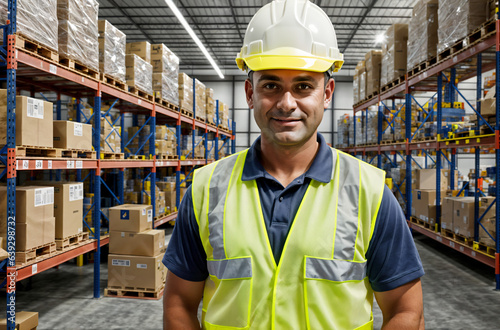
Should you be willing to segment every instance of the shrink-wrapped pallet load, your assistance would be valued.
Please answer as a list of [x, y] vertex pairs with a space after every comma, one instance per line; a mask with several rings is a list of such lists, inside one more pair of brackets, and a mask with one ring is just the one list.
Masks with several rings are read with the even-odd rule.
[[126, 35], [106, 20], [98, 20], [99, 44], [99, 64], [100, 72], [125, 84], [126, 78], [125, 54], [126, 46]]
[[[58, 48], [58, 33], [57, 0], [17, 0], [17, 34], [22, 36], [50, 49], [57, 52]], [[8, 5], [8, 0], [0, 0], [0, 24], [6, 24], [7, 18]], [[0, 39], [4, 38], [2, 32]]]
[[382, 47], [381, 87], [404, 75], [407, 69], [407, 53], [408, 31], [408, 24], [401, 24], [394, 24], [387, 29]]
[[438, 14], [438, 0], [419, 0], [414, 6], [408, 29], [407, 58], [407, 66], [408, 70], [412, 69], [416, 65], [436, 55], [437, 44]]
[[206, 115], [206, 87], [202, 82], [197, 79], [195, 79], [195, 95], [196, 103], [195, 101], [196, 109], [196, 117], [202, 118], [205, 119]]
[[177, 105], [179, 104], [179, 86], [178, 82], [179, 68], [179, 58], [167, 47], [163, 44], [155, 44], [151, 46], [151, 63], [153, 66], [153, 81], [155, 96]]
[[215, 125], [216, 120], [215, 115], [216, 115], [215, 111], [215, 107], [214, 90], [211, 88], [206, 88], [206, 93], [205, 91], [206, 97], [206, 119], [207, 123], [209, 123]]
[[184, 73], [179, 73], [178, 77], [179, 89], [179, 107], [183, 110], [192, 113], [193, 111], [193, 79]]
[[75, 61], [84, 66], [97, 72], [99, 71], [98, 14], [99, 3], [94, 0], [57, 0], [57, 16], [59, 20], [59, 27], [58, 31], [59, 43], [59, 53], [60, 57]]
[[152, 79], [153, 81], [152, 65], [144, 60], [136, 54], [127, 54], [125, 63], [126, 65], [126, 82], [129, 87], [134, 87], [148, 94], [153, 95], [153, 90]]
[[488, 0], [439, 0], [438, 17], [438, 38], [439, 42], [437, 48], [437, 52], [439, 53], [450, 47], [456, 42], [465, 37], [474, 30], [486, 21], [487, 17], [485, 8], [488, 8]]
[[380, 50], [370, 50], [365, 56], [366, 83], [366, 96], [371, 95], [379, 91], [380, 86], [380, 82], [381, 64], [382, 54]]

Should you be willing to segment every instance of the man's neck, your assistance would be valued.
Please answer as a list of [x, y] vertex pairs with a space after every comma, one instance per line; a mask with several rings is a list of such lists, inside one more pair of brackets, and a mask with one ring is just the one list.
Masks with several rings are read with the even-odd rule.
[[303, 145], [300, 146], [287, 148], [279, 147], [271, 143], [267, 143], [263, 138], [261, 141], [261, 152], [260, 156], [261, 162], [265, 170], [276, 179], [286, 188], [293, 180], [306, 172], [311, 165], [319, 149], [319, 143], [317, 140], [317, 135], [316, 135]]

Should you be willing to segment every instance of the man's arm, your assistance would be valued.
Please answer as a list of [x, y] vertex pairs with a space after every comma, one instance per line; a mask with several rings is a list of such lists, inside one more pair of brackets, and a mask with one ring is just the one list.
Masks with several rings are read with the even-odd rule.
[[163, 328], [170, 330], [184, 329], [188, 330], [195, 329], [201, 329], [197, 316], [199, 304], [202, 298], [205, 281], [195, 282], [185, 280], [168, 271], [165, 289], [165, 294], [163, 300]]
[[395, 289], [383, 292], [375, 292], [375, 296], [378, 304], [382, 311], [383, 315], [383, 323], [382, 330], [388, 330], [396, 329], [401, 330], [413, 330], [425, 329], [423, 309], [423, 299], [420, 279], [416, 279]]

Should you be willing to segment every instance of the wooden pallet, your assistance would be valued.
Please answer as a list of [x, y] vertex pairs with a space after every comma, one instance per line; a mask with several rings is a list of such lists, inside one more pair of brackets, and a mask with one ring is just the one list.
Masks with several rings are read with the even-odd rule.
[[[493, 134], [495, 133], [491, 128], [486, 125], [482, 125], [480, 129], [480, 135], [484, 135]], [[494, 125], [493, 124], [489, 124], [493, 127], [494, 129]]]
[[137, 88], [136, 86], [129, 86], [129, 92], [139, 97], [146, 99], [146, 100], [154, 102], [154, 96]]
[[101, 151], [100, 158], [101, 159], [106, 159], [119, 160], [123, 160], [124, 158], [124, 153], [103, 152], [102, 152]]
[[169, 109], [174, 111], [179, 112], [179, 107], [164, 99], [157, 97], [155, 98], [155, 102]]
[[400, 77], [395, 79], [385, 85], [381, 87], [381, 92], [385, 92], [389, 90], [403, 82], [404, 82], [405, 77], [403, 76]]
[[417, 75], [426, 70], [432, 66], [437, 63], [437, 58], [436, 56], [432, 56], [432, 57], [415, 65], [412, 69], [408, 71], [408, 77], [412, 77]]
[[420, 226], [421, 227], [431, 230], [433, 230], [432, 225], [425, 221], [416, 217], [412, 216], [410, 217], [410, 221]]
[[496, 250], [494, 246], [489, 246], [481, 242], [474, 242], [473, 245], [473, 249], [477, 251], [480, 251], [486, 254], [494, 257], [496, 252]]
[[81, 74], [83, 74], [91, 78], [98, 80], [99, 78], [99, 72], [95, 70], [76, 60], [71, 59], [67, 58], [61, 58], [60, 57], [59, 62], [61, 65], [66, 67]]
[[89, 233], [87, 232], [83, 232], [78, 234], [67, 237], [63, 239], [56, 239], [55, 241], [56, 245], [56, 249], [59, 251], [66, 251], [86, 243], [89, 239]]
[[16, 146], [16, 156], [19, 157], [36, 157], [57, 158], [61, 158], [62, 156], [62, 151], [63, 149], [43, 147], [25, 146]]
[[96, 152], [91, 150], [87, 150], [69, 149], [62, 149], [61, 152], [61, 156], [64, 158], [81, 158], [92, 159], [96, 159]]
[[180, 109], [181, 114], [182, 114], [188, 117], [193, 118], [193, 112], [191, 111], [189, 111], [183, 108]]
[[178, 160], [178, 156], [176, 155], [165, 154], [159, 153], [161, 154], [157, 154], [156, 157], [157, 160]]
[[368, 94], [367, 98], [368, 100], [373, 98], [377, 96], [379, 93], [379, 91], [375, 91], [373, 92], [369, 94]]
[[56, 242], [51, 242], [46, 244], [36, 247], [27, 251], [16, 251], [16, 265], [25, 265], [33, 262], [37, 262], [52, 256], [56, 251]]
[[152, 300], [156, 300], [160, 299], [163, 295], [164, 288], [163, 287], [159, 290], [155, 291], [156, 290], [142, 289], [137, 289], [121, 288], [109, 287], [104, 289], [104, 295], [107, 297], [126, 298], [143, 299]]
[[393, 141], [391, 140], [382, 140], [380, 143], [384, 145], [391, 144], [393, 144]]
[[128, 91], [128, 86], [127, 84], [122, 82], [111, 76], [103, 73], [100, 73], [100, 81], [101, 81], [109, 85], [111, 85], [115, 87], [124, 91]]
[[454, 133], [455, 138], [472, 137], [476, 136], [476, 131], [474, 130], [468, 130], [470, 131], [465, 131], [457, 133]]
[[198, 116], [196, 116], [196, 119], [202, 122], [206, 122], [206, 119]]
[[144, 155], [131, 155], [127, 158], [129, 159], [136, 160], [146, 160], [146, 156]]
[[459, 243], [461, 243], [465, 245], [472, 246], [473, 244], [473, 238], [467, 237], [463, 235], [457, 234], [452, 231], [448, 229], [443, 229], [442, 227], [441, 231], [441, 235], [445, 237], [450, 238]]
[[436, 141], [436, 137], [434, 136], [432, 137], [425, 137], [412, 140], [415, 142], [431, 142]]
[[49, 48], [34, 40], [17, 32], [15, 40], [15, 47], [23, 50], [29, 53], [37, 55], [55, 62], [59, 62], [59, 56], [58, 52]]

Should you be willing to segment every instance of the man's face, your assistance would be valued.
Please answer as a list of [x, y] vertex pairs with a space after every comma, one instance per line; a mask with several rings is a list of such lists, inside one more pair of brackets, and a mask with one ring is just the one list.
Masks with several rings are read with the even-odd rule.
[[254, 109], [254, 117], [262, 133], [262, 142], [284, 147], [300, 146], [312, 139], [316, 139], [315, 135], [317, 128], [322, 121], [324, 110], [330, 102], [334, 88], [334, 82], [331, 78], [325, 86], [324, 73], [293, 70], [266, 70], [253, 72], [253, 83], [248, 79], [245, 83], [245, 87], [247, 102], [250, 108]]

